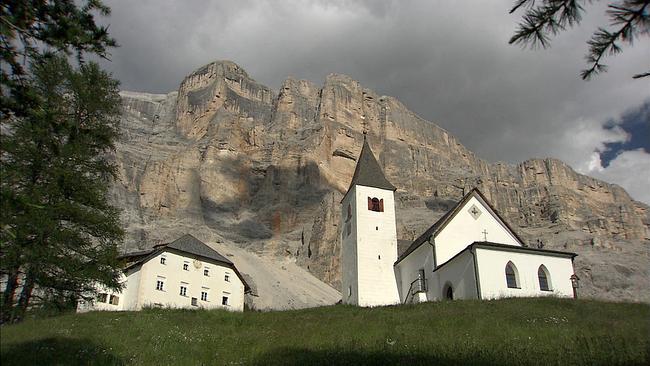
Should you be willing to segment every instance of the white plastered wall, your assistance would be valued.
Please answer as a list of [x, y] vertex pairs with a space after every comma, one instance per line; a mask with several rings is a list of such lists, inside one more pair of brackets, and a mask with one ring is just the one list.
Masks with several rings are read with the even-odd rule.
[[[101, 302], [95, 301], [91, 303], [84, 301], [80, 302], [77, 308], [77, 312], [98, 311], [112, 311], [129, 310], [125, 303], [125, 296], [123, 295], [124, 289], [120, 292], [113, 291], [109, 290], [102, 286], [97, 286], [98, 293], [106, 294], [106, 302]], [[116, 305], [111, 304], [110, 301], [111, 296], [117, 296], [118, 300], [118, 304]], [[119, 278], [120, 283], [125, 283], [127, 280], [127, 276], [123, 274]]]
[[[572, 259], [567, 257], [562, 257], [533, 253], [522, 253], [480, 248], [476, 248], [476, 258], [478, 267], [481, 296], [484, 300], [505, 297], [525, 297], [548, 296], [573, 297], [573, 290], [570, 278], [574, 271]], [[505, 276], [505, 267], [510, 260], [517, 267], [519, 289], [508, 288]], [[541, 291], [539, 286], [538, 269], [542, 264], [547, 268], [549, 275], [549, 283], [552, 291]]]
[[[355, 187], [353, 187], [342, 202], [341, 209], [341, 260], [341, 288], [342, 302], [346, 304], [358, 305], [357, 270], [356, 232], [357, 226], [355, 218], [357, 209], [356, 204]], [[348, 205], [350, 206], [351, 214], [351, 219], [346, 221], [348, 213]], [[350, 225], [351, 233], [348, 235], [346, 231], [346, 225]]]
[[454, 299], [477, 299], [477, 292], [474, 261], [472, 253], [468, 250], [453, 259], [437, 270], [433, 274], [433, 279], [430, 283], [428, 294], [429, 299], [434, 300], [439, 300], [444, 299], [444, 292], [446, 289], [446, 285], [451, 285]]
[[[142, 269], [139, 293], [139, 306], [152, 305], [170, 307], [183, 307], [192, 308], [191, 297], [197, 298], [198, 307], [207, 308], [223, 308], [235, 311], [243, 311], [244, 299], [244, 286], [242, 282], [231, 268], [214, 263], [180, 255], [175, 252], [165, 251], [142, 265]], [[156, 290], [156, 283], [161, 278], [164, 282], [164, 291]], [[180, 296], [181, 281], [187, 288], [187, 296]], [[208, 291], [208, 301], [201, 301], [201, 291]], [[222, 296], [228, 296], [229, 306], [222, 306]], [[166, 260], [164, 265], [160, 263], [160, 256], [165, 256]], [[204, 276], [203, 272], [205, 268], [209, 268], [209, 276]], [[183, 270], [183, 263], [189, 263], [188, 270]], [[227, 272], [229, 276], [229, 283], [224, 279]]]
[[[121, 280], [125, 285], [121, 293], [99, 290], [108, 294], [108, 299], [112, 295], [119, 296], [119, 305], [113, 305], [96, 301], [92, 305], [86, 304], [80, 307], [79, 311], [99, 310], [139, 310], [144, 306], [159, 306], [179, 308], [223, 308], [233, 311], [243, 311], [244, 303], [244, 284], [231, 268], [211, 262], [181, 255], [175, 252], [165, 251], [123, 275]], [[180, 296], [180, 288], [182, 282], [187, 288], [187, 296]], [[157, 279], [163, 280], [164, 286], [162, 291], [156, 289]], [[201, 301], [201, 291], [208, 291], [208, 301]], [[228, 296], [228, 306], [222, 306], [222, 296]], [[191, 301], [192, 297], [197, 298], [197, 306], [192, 306]], [[205, 268], [209, 268], [209, 276], [204, 276], [203, 272]], [[159, 259], [165, 256], [165, 264], [161, 264]], [[183, 263], [188, 263], [188, 270], [183, 269]], [[224, 281], [227, 273], [230, 281]]]
[[140, 284], [141, 276], [141, 272], [139, 266], [130, 270], [126, 274], [126, 278], [125, 287], [123, 290], [123, 300], [122, 298], [123, 305], [122, 310], [134, 310], [138, 309], [138, 296]]
[[426, 301], [427, 297], [423, 295], [419, 295], [413, 300], [409, 294], [409, 289], [414, 281], [418, 278], [418, 274], [421, 269], [424, 269], [426, 283], [429, 288], [432, 284], [433, 257], [431, 244], [424, 243], [413, 251], [405, 258], [395, 265], [395, 271], [398, 281], [400, 300], [402, 303], [407, 302], [417, 302]]
[[[359, 306], [379, 306], [399, 303], [399, 298], [393, 265], [397, 259], [397, 240], [395, 214], [394, 191], [357, 185], [354, 190], [356, 213], [356, 222], [352, 224], [356, 227], [356, 246], [358, 301]], [[368, 197], [383, 199], [384, 212], [377, 212], [368, 210]]]
[[[435, 236], [436, 259], [437, 265], [440, 266], [469, 245], [477, 241], [485, 241], [486, 235], [482, 232], [487, 231], [487, 241], [510, 245], [521, 246], [521, 243], [510, 232], [496, 217], [492, 215], [487, 205], [484, 205], [477, 195], [473, 195], [444, 228]], [[474, 205], [482, 212], [476, 219], [470, 214], [469, 209]]]

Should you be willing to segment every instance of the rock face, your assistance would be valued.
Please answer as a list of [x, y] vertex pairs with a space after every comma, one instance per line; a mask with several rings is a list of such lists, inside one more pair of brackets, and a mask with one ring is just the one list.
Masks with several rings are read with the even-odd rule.
[[204, 232], [222, 243], [243, 248], [264, 258], [295, 261], [322, 281], [339, 288], [339, 202], [349, 185], [362, 144], [364, 131], [388, 179], [397, 187], [398, 238], [412, 240], [472, 188], [477, 186], [531, 246], [577, 251], [576, 270], [582, 280], [580, 294], [602, 298], [650, 301], [650, 207], [632, 200], [622, 188], [579, 174], [556, 159], [532, 159], [517, 165], [487, 162], [476, 157], [453, 136], [430, 121], [423, 120], [392, 97], [380, 96], [345, 75], [329, 75], [322, 87], [303, 80], [287, 79], [277, 92], [254, 81], [238, 65], [224, 60], [201, 67], [183, 80], [178, 92], [162, 95], [124, 92], [123, 136], [116, 153], [121, 179], [113, 188], [114, 204], [124, 208], [124, 219], [129, 234], [128, 249], [169, 239], [182, 228]]

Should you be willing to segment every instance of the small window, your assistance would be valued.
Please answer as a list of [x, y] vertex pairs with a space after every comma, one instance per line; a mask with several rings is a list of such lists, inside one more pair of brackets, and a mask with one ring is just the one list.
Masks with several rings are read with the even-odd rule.
[[192, 297], [191, 300], [191, 305], [194, 306], [198, 306], [198, 301], [196, 297]]
[[230, 282], [230, 276], [227, 272], [224, 276], [224, 281], [226, 282]]
[[520, 288], [519, 286], [517, 272], [515, 265], [511, 262], [507, 262], [509, 263], [506, 266], [505, 271], [507, 286], [509, 288]]
[[542, 291], [551, 291], [550, 281], [550, 277], [546, 268], [543, 264], [538, 269], [538, 279], [541, 292]]
[[204, 271], [203, 272], [204, 276], [209, 276], [209, 270], [208, 268], [204, 268]]
[[208, 301], [208, 293], [209, 292], [203, 291], [201, 293], [201, 300], [204, 301]]
[[160, 264], [165, 265], [166, 263], [166, 257], [164, 256], [163, 255], [160, 259]]
[[222, 305], [227, 306], [229, 305], [229, 300], [228, 296], [222, 296]]
[[379, 199], [375, 197], [371, 198], [372, 197], [368, 197], [368, 210], [379, 212], [383, 212], [384, 211], [383, 206], [383, 199]]
[[183, 296], [187, 296], [187, 287], [183, 285], [181, 285], [180, 288], [180, 295]]
[[113, 305], [118, 305], [119, 303], [119, 297], [115, 295], [111, 295], [110, 298], [110, 304]]
[[158, 281], [157, 279], [156, 286], [156, 290], [163, 291], [164, 291], [164, 281], [159, 279]]
[[97, 297], [97, 302], [104, 303], [108, 302], [107, 301], [107, 296], [109, 296], [105, 293], [99, 293]]
[[186, 262], [184, 263], [183, 264], [183, 270], [188, 271], [189, 269], [189, 264], [190, 263]]

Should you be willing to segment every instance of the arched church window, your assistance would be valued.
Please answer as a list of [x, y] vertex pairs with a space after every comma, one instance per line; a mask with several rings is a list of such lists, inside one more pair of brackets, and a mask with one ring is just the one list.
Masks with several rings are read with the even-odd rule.
[[538, 269], [538, 277], [540, 289], [542, 291], [551, 291], [550, 276], [547, 269], [544, 265], [540, 265]]
[[520, 288], [518, 279], [518, 275], [516, 267], [512, 262], [508, 262], [508, 263], [505, 268], [505, 272], [507, 285], [508, 288]]
[[370, 198], [372, 197], [368, 197], [368, 210], [379, 212], [383, 212], [384, 211], [383, 206], [383, 199], [379, 199], [376, 197]]

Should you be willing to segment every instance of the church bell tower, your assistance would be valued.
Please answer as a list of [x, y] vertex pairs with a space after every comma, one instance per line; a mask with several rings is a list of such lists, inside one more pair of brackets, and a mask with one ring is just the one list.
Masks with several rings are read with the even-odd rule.
[[400, 303], [393, 265], [397, 259], [397, 245], [394, 194], [396, 188], [387, 180], [372, 151], [364, 133], [364, 142], [350, 186], [341, 203], [341, 241], [342, 303], [364, 306], [378, 306]]

